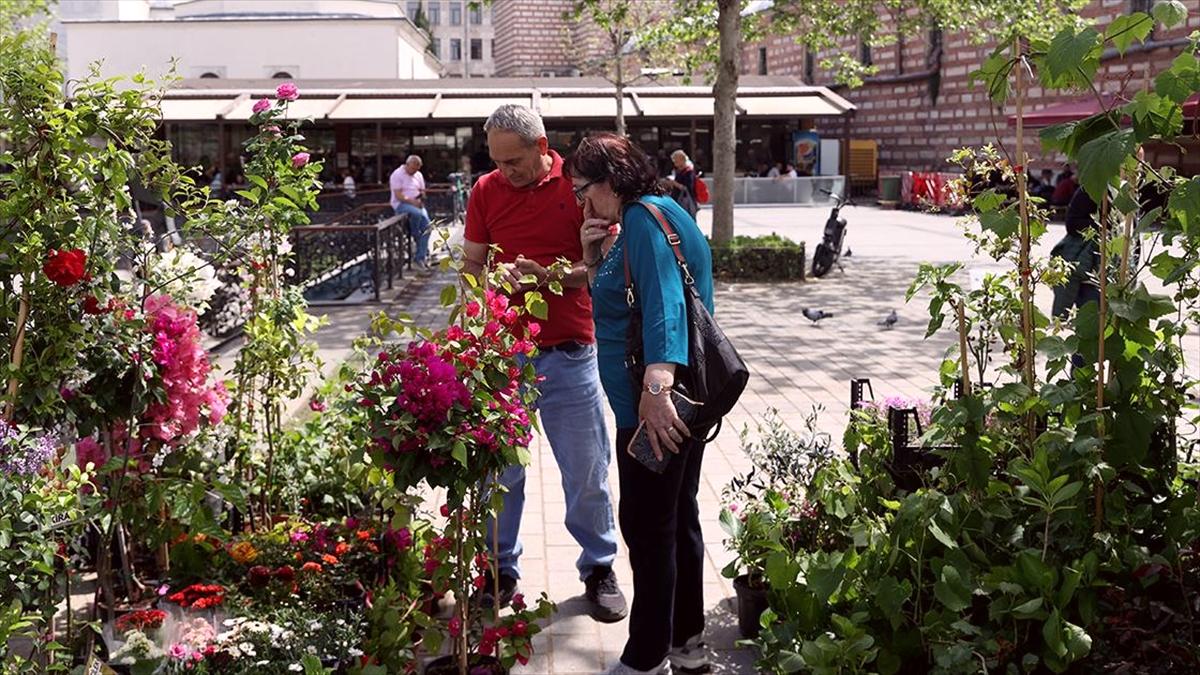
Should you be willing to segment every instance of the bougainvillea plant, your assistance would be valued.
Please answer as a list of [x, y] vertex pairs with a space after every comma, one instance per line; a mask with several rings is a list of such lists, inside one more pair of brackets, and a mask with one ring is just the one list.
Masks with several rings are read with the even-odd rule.
[[[502, 504], [498, 476], [506, 467], [529, 464], [529, 445], [534, 427], [532, 412], [538, 378], [530, 360], [536, 349], [537, 323], [528, 321], [529, 316], [545, 317], [545, 302], [539, 290], [526, 293], [515, 303], [497, 278], [483, 281], [464, 274], [459, 289], [451, 286], [442, 293], [442, 303], [452, 309], [448, 328], [439, 331], [409, 330], [410, 342], [381, 349], [354, 387], [357, 406], [367, 412], [366, 439], [371, 461], [385, 471], [392, 491], [408, 494], [428, 487], [445, 488], [448, 500], [441, 510], [441, 531], [425, 549], [425, 567], [435, 591], [450, 590], [458, 600], [455, 613], [445, 627], [459, 671], [464, 674], [478, 656], [493, 656], [509, 665], [530, 656], [529, 638], [537, 629], [531, 622], [553, 610], [544, 595], [534, 606], [507, 617], [494, 616], [495, 623], [484, 630], [481, 611], [467, 600], [485, 584], [494, 561], [485, 546], [487, 524]], [[387, 321], [386, 331], [406, 327]]]

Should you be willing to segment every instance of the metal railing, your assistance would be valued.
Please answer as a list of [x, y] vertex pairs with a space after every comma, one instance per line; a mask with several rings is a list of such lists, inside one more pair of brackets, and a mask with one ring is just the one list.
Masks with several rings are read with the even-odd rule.
[[294, 253], [292, 283], [306, 287], [306, 293], [315, 296], [309, 301], [316, 304], [343, 301], [364, 287], [369, 278], [374, 300], [379, 302], [384, 283], [392, 290], [396, 277], [403, 279], [403, 268], [406, 263], [411, 270], [412, 243], [406, 229], [406, 217], [395, 215], [388, 203], [362, 205], [331, 222], [292, 228], [291, 237]]
[[[790, 204], [822, 206], [832, 204], [831, 198], [824, 191], [844, 195], [845, 185], [845, 176], [817, 176], [815, 177], [798, 177], [758, 178], [740, 177], [734, 179], [734, 205], [770, 204]], [[705, 181], [709, 188], [710, 194], [714, 191], [713, 178], [705, 177], [700, 179]]]

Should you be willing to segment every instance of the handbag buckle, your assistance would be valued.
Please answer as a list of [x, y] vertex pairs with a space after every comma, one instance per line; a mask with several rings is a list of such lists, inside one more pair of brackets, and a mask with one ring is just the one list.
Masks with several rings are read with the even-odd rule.
[[680, 262], [680, 266], [683, 272], [684, 277], [686, 284], [690, 285], [694, 285], [694, 280], [686, 263]]
[[682, 242], [678, 234], [674, 232], [671, 232], [666, 235], [668, 241], [671, 246], [677, 246]]

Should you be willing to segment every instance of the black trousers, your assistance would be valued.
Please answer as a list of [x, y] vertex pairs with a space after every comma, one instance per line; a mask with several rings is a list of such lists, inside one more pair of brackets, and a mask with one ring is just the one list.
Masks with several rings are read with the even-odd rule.
[[619, 524], [628, 550], [633, 576], [634, 591], [629, 620], [630, 635], [621, 658], [624, 664], [638, 670], [651, 670], [661, 664], [671, 646], [680, 646], [704, 629], [703, 579], [704, 547], [697, 500], [704, 444], [692, 440], [672, 458], [663, 474], [656, 474], [645, 467], [625, 451], [636, 429], [617, 429], [616, 451], [620, 485]]

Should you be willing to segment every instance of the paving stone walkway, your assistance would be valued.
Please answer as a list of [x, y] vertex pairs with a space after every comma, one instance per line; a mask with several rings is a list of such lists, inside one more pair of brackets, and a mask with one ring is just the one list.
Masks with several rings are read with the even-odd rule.
[[[822, 408], [818, 424], [839, 446], [849, 403], [849, 379], [871, 377], [877, 395], [925, 396], [936, 382], [937, 368], [952, 339], [950, 334], [924, 339], [927, 317], [923, 297], [905, 305], [904, 294], [920, 262], [971, 261], [960, 282], [967, 284], [972, 271], [995, 268], [995, 263], [975, 259], [954, 218], [865, 208], [848, 208], [850, 258], [844, 260], [845, 273], [835, 270], [825, 279], [783, 284], [720, 284], [716, 296], [717, 317], [753, 370], [748, 391], [706, 453], [700, 502], [707, 556], [704, 597], [708, 613], [707, 641], [715, 650], [715, 673], [754, 673], [752, 651], [738, 647], [732, 584], [718, 573], [732, 557], [724, 549], [718, 521], [721, 491], [731, 478], [747, 468], [737, 432], [773, 408], [797, 431], [814, 405]], [[536, 656], [516, 674], [598, 674], [617, 660], [627, 634], [627, 621], [604, 626], [587, 618], [582, 586], [573, 567], [578, 550], [564, 526], [564, 502], [559, 473], [544, 437], [534, 439], [522, 535], [525, 545], [523, 591], [531, 596], [545, 590], [560, 608], [535, 642]], [[331, 323], [317, 335], [323, 357], [331, 368], [350, 354], [349, 342], [366, 329], [371, 314], [381, 309], [405, 312], [432, 326], [442, 318], [437, 296], [445, 279], [436, 274], [421, 279], [390, 297], [385, 305], [324, 310]], [[736, 222], [739, 235], [778, 232], [815, 247], [827, 212], [816, 208], [739, 209]], [[623, 549], [615, 567], [625, 593], [632, 598], [631, 576]], [[835, 314], [815, 327], [800, 314], [803, 307], [820, 308]], [[894, 308], [901, 318], [895, 329], [883, 330], [875, 324]], [[610, 481], [615, 497], [619, 499], [614, 465]], [[707, 230], [709, 211], [701, 211], [700, 223]], [[1048, 246], [1061, 235], [1051, 232]]]

